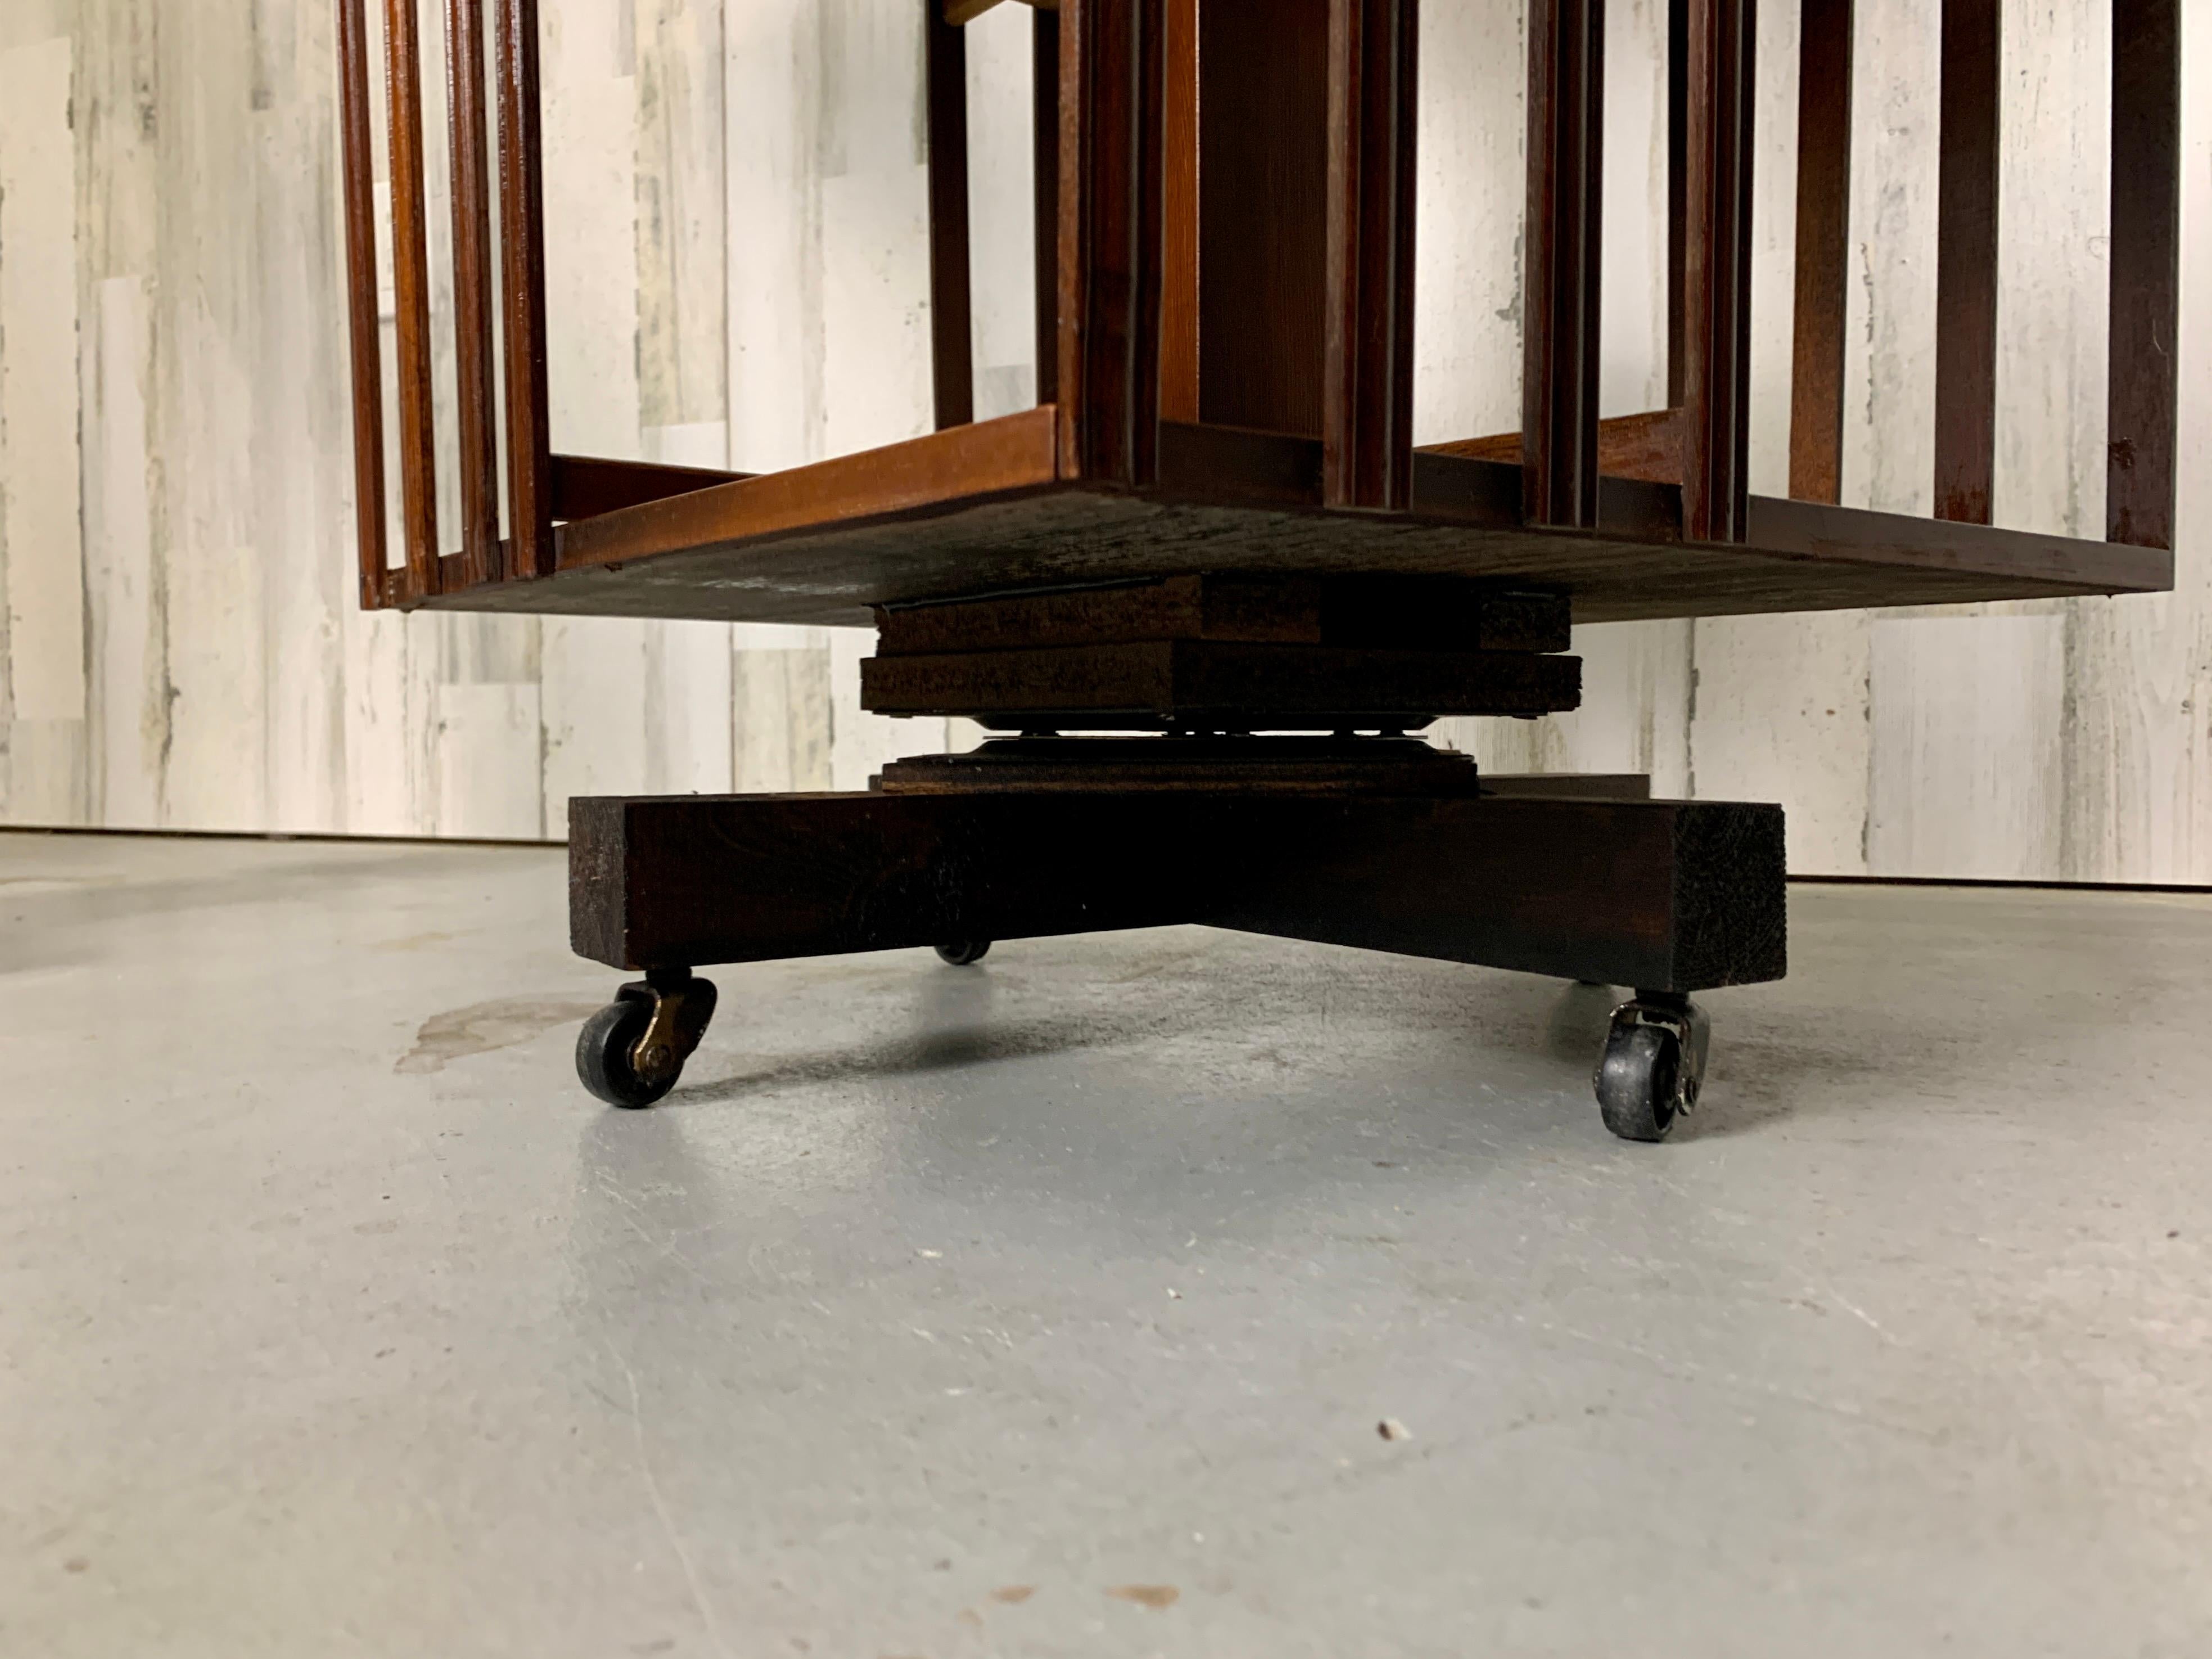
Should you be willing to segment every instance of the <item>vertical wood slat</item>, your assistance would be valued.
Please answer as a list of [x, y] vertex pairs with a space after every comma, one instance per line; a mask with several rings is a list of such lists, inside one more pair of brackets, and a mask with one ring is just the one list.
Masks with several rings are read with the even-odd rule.
[[1691, 0], [1686, 73], [1688, 119], [1686, 143], [1684, 532], [1690, 539], [1725, 543], [1743, 539], [1748, 515], [1748, 416], [1755, 88], [1756, 0]]
[[2110, 541], [2168, 550], [2173, 547], [2176, 488], [2180, 188], [2180, 0], [2113, 0], [2107, 535]]
[[1060, 406], [1060, 468], [1063, 475], [1134, 486], [1151, 483], [1157, 471], [1163, 229], [1163, 0], [1064, 0], [1060, 9], [1061, 70], [1058, 401]]
[[538, 0], [497, 0], [501, 239], [507, 433], [508, 534], [502, 577], [507, 580], [550, 575], [554, 568], [547, 343]]
[[464, 580], [471, 586], [495, 580], [499, 563], [498, 464], [491, 269], [490, 210], [483, 0], [447, 0], [448, 100], [452, 161], [456, 352]]
[[[1331, 254], [1333, 225], [1348, 236], [1381, 230], [1358, 222], [1360, 196], [1333, 198], [1343, 210], [1332, 217], [1332, 151], [1343, 161], [1345, 146], [1333, 143], [1330, 106], [1335, 7], [1331, 0], [1207, 0], [1197, 12], [1194, 62], [1197, 128], [1195, 302], [1195, 419], [1208, 423], [1322, 438], [1328, 426], [1332, 271], [1354, 291], [1339, 302], [1356, 307], [1374, 276]], [[1339, 311], [1352, 322], [1386, 323], [1381, 313]], [[1357, 343], [1357, 328], [1340, 325], [1333, 337]], [[1395, 303], [1386, 282], [1378, 305]], [[1355, 261], [1360, 249], [1338, 244]]]
[[1689, 0], [1669, 0], [1668, 50], [1668, 183], [1667, 407], [1678, 410], [1684, 403], [1686, 378], [1686, 351], [1685, 343], [1687, 179]]
[[1605, 15], [1603, 0], [1530, 0], [1528, 13], [1528, 198], [1525, 231], [1523, 413], [1523, 518], [1532, 524], [1595, 529], [1598, 502], [1598, 394]]
[[1934, 509], [1937, 518], [1984, 524], [1990, 522], [1995, 447], [1998, 204], [2000, 0], [1942, 0], [1936, 362]]
[[337, 40], [352, 389], [360, 601], [364, 609], [379, 608], [386, 602], [386, 526], [380, 335], [369, 68], [364, 0], [337, 0]]
[[924, 11], [931, 325], [935, 427], [939, 430], [970, 423], [974, 418], [974, 386], [969, 135], [965, 31], [948, 19], [941, 0], [921, 0]]
[[1323, 374], [1323, 499], [1332, 507], [1403, 509], [1411, 501], [1419, 0], [1330, 0], [1326, 313]]
[[[1198, 0], [1166, 0], [1164, 7], [1165, 82], [1164, 112], [1164, 225], [1160, 413], [1164, 419], [1183, 422], [1200, 422], [1201, 264], [1201, 112], [1200, 16]], [[1220, 9], [1224, 0], [1211, 0], [1209, 17]]]
[[435, 495], [434, 403], [426, 226], [419, 30], [414, 0], [386, 0], [386, 74], [391, 161], [403, 523], [405, 543], [405, 596], [410, 601], [436, 593], [439, 583], [439, 540]]
[[1835, 503], [1840, 500], [1849, 246], [1854, 27], [1854, 0], [1802, 0], [1790, 493], [1796, 499]]
[[1037, 403], [1048, 405], [1058, 399], [1059, 336], [1060, 27], [1057, 10], [1036, 9], [1032, 21], [1032, 137]]

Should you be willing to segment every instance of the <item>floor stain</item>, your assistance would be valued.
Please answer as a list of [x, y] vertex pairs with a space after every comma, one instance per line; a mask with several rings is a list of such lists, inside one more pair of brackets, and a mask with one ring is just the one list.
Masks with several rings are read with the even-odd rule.
[[1027, 1584], [1013, 1584], [995, 1589], [990, 1592], [992, 1599], [1006, 1604], [1018, 1604], [1030, 1599], [1035, 1594], [1035, 1586]]
[[449, 933], [434, 931], [422, 933], [396, 939], [376, 942], [371, 948], [392, 951], [406, 951], [422, 949], [430, 945], [451, 941], [456, 936]]
[[414, 1048], [396, 1061], [394, 1071], [405, 1075], [438, 1073], [453, 1060], [522, 1043], [557, 1025], [582, 1020], [598, 1011], [598, 1002], [540, 999], [506, 999], [482, 1003], [434, 1015], [421, 1024]]
[[1156, 1610], [1166, 1608], [1179, 1600], [1180, 1591], [1176, 1586], [1133, 1584], [1109, 1588], [1105, 1591], [1109, 1595]]

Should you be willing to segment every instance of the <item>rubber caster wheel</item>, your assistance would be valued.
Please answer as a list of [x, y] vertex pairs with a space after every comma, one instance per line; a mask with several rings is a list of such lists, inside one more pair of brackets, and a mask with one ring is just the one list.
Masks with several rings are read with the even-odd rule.
[[991, 948], [991, 940], [980, 940], [939, 944], [935, 951], [946, 964], [962, 967], [974, 965], [983, 958]]
[[1651, 1144], [1666, 1139], [1680, 1118], [1694, 1108], [1699, 1093], [1709, 1042], [1710, 1025], [1705, 1012], [1682, 994], [1640, 992], [1637, 999], [1616, 1008], [1595, 1075], [1595, 1091], [1605, 1125], [1616, 1137]]
[[678, 1085], [685, 1062], [702, 1037], [714, 1010], [717, 992], [711, 982], [681, 970], [651, 974], [647, 980], [622, 985], [614, 1001], [585, 1022], [576, 1045], [576, 1072], [586, 1090], [603, 1103], [627, 1109], [641, 1109], [656, 1104]]

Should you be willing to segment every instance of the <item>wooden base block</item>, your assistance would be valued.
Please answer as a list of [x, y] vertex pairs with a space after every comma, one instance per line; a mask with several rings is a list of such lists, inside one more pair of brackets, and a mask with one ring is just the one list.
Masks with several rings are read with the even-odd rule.
[[1782, 811], [1768, 805], [1474, 796], [1425, 797], [1195, 789], [577, 799], [570, 803], [572, 940], [580, 955], [623, 969], [689, 966], [1191, 922], [1659, 990], [1683, 991], [1780, 978], [1786, 964]]
[[882, 715], [964, 715], [999, 729], [1048, 726], [1129, 729], [1173, 727], [1234, 731], [1358, 728], [1416, 729], [1447, 715], [1538, 715], [1573, 709], [1580, 702], [1580, 659], [1516, 652], [1424, 652], [1184, 640], [872, 658], [862, 661], [861, 705]]

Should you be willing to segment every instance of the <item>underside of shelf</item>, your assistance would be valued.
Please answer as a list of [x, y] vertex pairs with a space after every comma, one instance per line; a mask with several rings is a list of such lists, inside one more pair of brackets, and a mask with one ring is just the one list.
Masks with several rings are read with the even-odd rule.
[[1595, 533], [1531, 527], [1522, 523], [1522, 467], [1430, 450], [1416, 453], [1407, 510], [1330, 510], [1322, 506], [1321, 443], [1295, 436], [1163, 422], [1157, 483], [1136, 490], [1061, 477], [1054, 410], [1049, 406], [776, 474], [711, 484], [561, 525], [552, 575], [459, 586], [459, 559], [445, 560], [447, 590], [422, 603], [453, 610], [867, 625], [872, 606], [1206, 572], [1429, 574], [1490, 579], [1567, 592], [1577, 623], [2166, 591], [2173, 580], [2170, 551], [1753, 495], [1744, 541], [1723, 546], [1684, 540], [1680, 486], [1607, 476]]

